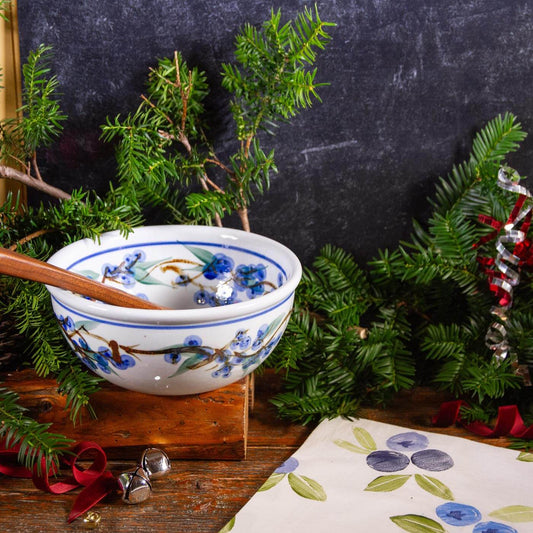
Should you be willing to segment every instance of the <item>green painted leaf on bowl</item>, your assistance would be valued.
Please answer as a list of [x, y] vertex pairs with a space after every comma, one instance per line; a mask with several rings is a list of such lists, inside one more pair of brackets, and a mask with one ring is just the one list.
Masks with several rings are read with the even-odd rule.
[[172, 259], [169, 257], [166, 258], [149, 261], [144, 261], [135, 263], [135, 268], [140, 268], [144, 270], [146, 270], [155, 266], [161, 265], [170, 261]]
[[267, 338], [278, 329], [279, 325], [284, 321], [285, 315], [280, 315], [277, 317], [269, 324], [267, 329], [264, 335], [264, 338]]
[[193, 370], [201, 367], [205, 365], [209, 362], [209, 358], [206, 358], [205, 355], [199, 354], [194, 354], [183, 361], [183, 362], [175, 372], [167, 377], [171, 378], [184, 373], [189, 370]]
[[168, 284], [163, 282], [159, 279], [154, 277], [150, 274], [148, 270], [141, 268], [135, 267], [135, 278], [139, 283], [147, 285], [156, 285], [171, 286]]
[[96, 321], [90, 320], [80, 320], [75, 323], [75, 328], [78, 330], [83, 329], [87, 331], [89, 331], [101, 325], [101, 323]]
[[88, 278], [95, 280], [99, 278], [100, 276], [100, 274], [91, 270], [83, 270], [81, 271], [76, 271], [76, 273]]
[[188, 250], [203, 263], [207, 265], [213, 261], [214, 257], [212, 253], [207, 250], [193, 246], [184, 246]]

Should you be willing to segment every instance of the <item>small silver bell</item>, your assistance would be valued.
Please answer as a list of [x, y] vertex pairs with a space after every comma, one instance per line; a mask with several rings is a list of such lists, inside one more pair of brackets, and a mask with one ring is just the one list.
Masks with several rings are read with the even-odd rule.
[[151, 496], [152, 488], [148, 474], [145, 471], [142, 467], [138, 467], [133, 471], [121, 473], [118, 477], [118, 482], [122, 490], [122, 500], [129, 504], [135, 504], [140, 503], [146, 500]]
[[148, 448], [143, 453], [141, 459], [141, 466], [148, 475], [150, 479], [156, 479], [162, 477], [170, 471], [171, 467], [169, 458], [165, 452], [157, 448]]

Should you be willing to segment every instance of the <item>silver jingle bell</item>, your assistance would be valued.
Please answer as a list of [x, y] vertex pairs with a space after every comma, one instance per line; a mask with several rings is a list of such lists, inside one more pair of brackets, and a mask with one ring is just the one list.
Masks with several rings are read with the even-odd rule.
[[148, 475], [150, 479], [156, 479], [162, 477], [170, 471], [171, 467], [169, 458], [165, 452], [157, 448], [148, 448], [143, 453], [141, 459], [141, 465], [142, 467]]
[[118, 477], [118, 482], [122, 492], [122, 500], [129, 504], [137, 504], [146, 500], [151, 496], [152, 488], [150, 480], [148, 475], [142, 467], [138, 467], [133, 471], [121, 473]]

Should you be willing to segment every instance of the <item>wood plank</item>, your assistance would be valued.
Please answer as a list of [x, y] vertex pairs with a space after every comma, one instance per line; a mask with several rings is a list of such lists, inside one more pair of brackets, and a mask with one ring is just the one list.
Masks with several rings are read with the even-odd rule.
[[54, 380], [38, 378], [31, 370], [9, 374], [4, 381], [5, 386], [19, 394], [21, 404], [29, 409], [31, 415], [40, 422], [52, 423], [51, 431], [63, 434], [76, 441], [87, 440], [98, 442], [105, 450], [109, 458], [134, 459], [148, 446], [163, 447], [172, 459], [211, 459], [240, 460], [245, 457], [248, 422], [248, 404], [249, 384], [247, 378], [212, 392], [186, 396], [156, 396], [129, 391], [107, 383], [103, 384], [102, 389], [91, 397], [91, 403], [98, 417], [94, 420], [85, 412], [80, 423], [73, 425], [65, 409], [65, 398], [57, 393], [57, 384]]
[[[125, 505], [118, 494], [108, 497], [95, 508], [101, 515], [100, 531], [117, 533], [121, 532], [150, 533], [165, 532], [188, 533], [217, 533], [231, 517], [239, 511], [275, 468], [287, 458], [291, 452], [281, 448], [269, 449], [255, 448], [249, 450], [248, 458], [243, 461], [186, 461], [172, 462], [173, 471], [169, 476], [153, 481], [153, 497], [139, 505]], [[70, 531], [87, 531], [80, 518], [70, 525], [65, 523], [76, 494], [54, 495], [41, 492], [33, 487], [31, 480], [20, 480], [1, 477], [0, 482], [0, 528], [3, 533], [50, 533]], [[109, 469], [116, 474], [131, 469], [134, 463], [110, 462]]]

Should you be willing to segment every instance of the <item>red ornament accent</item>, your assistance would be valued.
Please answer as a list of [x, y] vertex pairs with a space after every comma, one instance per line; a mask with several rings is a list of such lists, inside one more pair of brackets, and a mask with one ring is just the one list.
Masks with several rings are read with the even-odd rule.
[[[84, 487], [76, 499], [68, 518], [69, 523], [90, 509], [100, 501], [108, 494], [119, 488], [117, 480], [110, 472], [106, 471], [107, 459], [104, 451], [99, 445], [93, 442], [85, 441], [75, 445], [63, 460], [64, 465], [71, 469], [72, 475], [65, 478], [61, 481], [50, 484], [49, 477], [58, 474], [57, 466], [46, 469], [45, 459], [41, 460], [40, 469], [35, 465], [33, 471], [15, 463], [20, 446], [9, 448], [0, 448], [0, 472], [13, 477], [32, 478], [35, 486], [41, 490], [55, 494], [62, 494], [80, 487]], [[94, 458], [90, 467], [84, 470], [77, 467], [76, 463], [84, 453], [89, 451], [93, 452]]]
[[484, 437], [491, 438], [503, 436], [510, 436], [518, 438], [529, 439], [533, 438], [533, 426], [526, 426], [523, 421], [516, 405], [501, 406], [498, 411], [498, 414], [495, 426], [492, 428], [481, 422], [477, 421], [470, 423], [463, 422], [460, 412], [461, 407], [468, 407], [468, 404], [462, 400], [457, 400], [443, 403], [440, 408], [439, 413], [433, 417], [432, 422], [436, 427], [446, 427], [456, 424], [460, 425], [474, 434]]
[[[488, 278], [490, 291], [499, 299], [498, 304], [502, 307], [509, 307], [512, 303], [512, 295], [510, 291], [506, 290], [499, 285], [491, 282], [495, 279], [506, 281], [510, 278], [502, 271], [493, 257], [484, 257], [478, 256], [477, 260], [481, 267], [482, 271]], [[525, 194], [520, 194], [505, 224], [489, 216], [483, 215], [478, 215], [478, 220], [482, 223], [490, 226], [495, 229], [471, 246], [475, 249], [492, 240], [498, 237], [502, 230], [507, 230], [510, 226], [514, 226], [527, 198]], [[522, 239], [524, 240], [516, 241], [512, 253], [519, 261], [517, 265], [518, 269], [533, 266], [533, 249], [531, 241], [527, 238]], [[530, 210], [524, 217], [519, 230], [526, 236], [532, 220], [532, 211]]]

